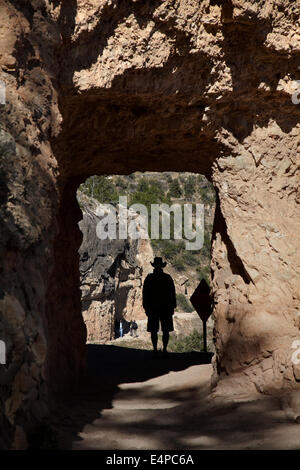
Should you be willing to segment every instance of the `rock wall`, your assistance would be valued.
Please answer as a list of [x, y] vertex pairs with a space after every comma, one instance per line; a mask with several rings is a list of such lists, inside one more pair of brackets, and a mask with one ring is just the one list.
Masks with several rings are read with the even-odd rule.
[[1, 367], [1, 446], [25, 447], [33, 425], [49, 412], [53, 392], [73, 382], [82, 372], [85, 361], [85, 330], [80, 311], [78, 253], [81, 237], [77, 224], [81, 216], [76, 201], [76, 188], [88, 175], [130, 173], [134, 171], [193, 171], [203, 173], [213, 181], [219, 196], [212, 254], [213, 291], [215, 299], [216, 373], [224, 390], [233, 386], [267, 391], [295, 387], [297, 372], [291, 361], [291, 344], [299, 335], [299, 128], [300, 106], [292, 103], [293, 81], [300, 78], [299, 2], [280, 0], [167, 0], [163, 1], [69, 0], [1, 0], [0, 60], [1, 78], [6, 84], [6, 105], [0, 104], [1, 183], [0, 190], [1, 214], [0, 250], [1, 254], [0, 339], [7, 342], [7, 365]]
[[[79, 251], [80, 259], [80, 265], [82, 300], [82, 311], [87, 330], [87, 340], [93, 342], [104, 342], [114, 339], [116, 322], [123, 320], [124, 325], [132, 319], [141, 319], [146, 318], [142, 305], [142, 285], [145, 277], [151, 269], [150, 263], [153, 259], [153, 253], [150, 240], [141, 238], [136, 240], [131, 238], [110, 240], [100, 240], [96, 231], [97, 225], [103, 217], [103, 206], [98, 201], [79, 192], [78, 197], [83, 214], [83, 218], [79, 225], [84, 237]], [[133, 214], [126, 210], [129, 224], [139, 215], [137, 213]], [[116, 233], [119, 234], [119, 213], [117, 204], [116, 209], [117, 220]], [[138, 224], [138, 229], [142, 230]]]

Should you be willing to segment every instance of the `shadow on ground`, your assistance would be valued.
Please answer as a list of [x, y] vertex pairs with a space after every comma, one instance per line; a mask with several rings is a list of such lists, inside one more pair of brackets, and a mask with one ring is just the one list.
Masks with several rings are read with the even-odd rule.
[[[139, 449], [180, 450], [211, 449], [300, 449], [299, 425], [290, 422], [281, 408], [278, 397], [266, 397], [250, 402], [241, 402], [227, 399], [217, 400], [212, 398], [209, 393], [210, 370], [211, 353], [170, 353], [168, 357], [154, 358], [151, 351], [104, 345], [88, 345], [88, 372], [84, 383], [65, 398], [65, 402], [56, 412], [51, 424], [51, 434], [48, 427], [40, 432], [33, 448], [88, 449], [106, 449], [135, 450]], [[166, 375], [172, 371], [180, 373]], [[47, 438], [41, 440], [43, 433]]]
[[[86, 425], [100, 418], [103, 410], [112, 409], [114, 397], [120, 390], [119, 384], [132, 384], [146, 381], [167, 374], [171, 371], [182, 371], [194, 365], [210, 364], [213, 353], [196, 352], [184, 353], [169, 353], [166, 358], [161, 354], [154, 356], [152, 351], [121, 347], [110, 345], [100, 345], [88, 344], [88, 361], [87, 374], [84, 381], [77, 388], [72, 390], [72, 394], [65, 397], [63, 402], [56, 412], [56, 416], [51, 423], [55, 434], [50, 443], [39, 442], [39, 437], [32, 447], [54, 447], [70, 449], [73, 441], [80, 440], [78, 435]], [[186, 400], [187, 398], [183, 392], [181, 399]], [[39, 436], [44, 433], [39, 432]]]
[[98, 345], [88, 344], [88, 371], [89, 379], [95, 382], [99, 381], [103, 387], [103, 379], [107, 384], [114, 384], [141, 382], [166, 374], [171, 371], [178, 371], [183, 370], [193, 365], [206, 364], [210, 364], [213, 353], [196, 352], [184, 353], [170, 353], [165, 357], [159, 353], [155, 357], [152, 351], [137, 349], [106, 345]]

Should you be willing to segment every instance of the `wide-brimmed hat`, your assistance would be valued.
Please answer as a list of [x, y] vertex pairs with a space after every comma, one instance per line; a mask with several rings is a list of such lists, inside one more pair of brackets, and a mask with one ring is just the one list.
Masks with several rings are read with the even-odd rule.
[[161, 267], [161, 268], [165, 267], [167, 263], [162, 261], [162, 258], [160, 257], [155, 257], [153, 262], [151, 262], [151, 265], [154, 267]]

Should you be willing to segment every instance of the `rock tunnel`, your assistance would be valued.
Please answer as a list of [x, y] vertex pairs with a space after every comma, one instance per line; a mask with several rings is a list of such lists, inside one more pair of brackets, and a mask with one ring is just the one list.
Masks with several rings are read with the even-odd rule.
[[300, 379], [299, 367], [291, 362], [293, 340], [299, 339], [299, 172], [299, 134], [300, 106], [292, 101], [293, 85], [300, 76], [300, 38], [297, 24], [300, 14], [298, 2], [225, 0], [221, 1], [172, 0], [154, 1], [33, 0], [29, 2], [2, 0], [0, 6], [2, 21], [0, 49], [1, 77], [6, 86], [6, 103], [1, 105], [0, 164], [1, 235], [0, 337], [7, 345], [7, 364], [0, 367], [1, 411], [0, 424], [6, 431], [0, 444], [18, 446], [32, 424], [47, 415], [58, 393], [81, 378], [85, 367], [85, 330], [80, 308], [78, 257], [81, 235], [77, 225], [82, 215], [75, 197], [80, 183], [92, 174], [127, 174], [137, 171], [186, 171], [204, 174], [213, 183], [217, 193], [217, 207], [213, 233], [211, 274], [214, 308], [216, 351], [212, 384], [222, 393], [235, 389], [264, 392], [295, 388]]

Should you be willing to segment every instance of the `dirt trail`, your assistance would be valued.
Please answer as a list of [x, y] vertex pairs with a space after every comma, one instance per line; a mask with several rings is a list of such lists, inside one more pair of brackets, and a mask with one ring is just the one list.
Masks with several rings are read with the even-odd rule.
[[263, 398], [252, 401], [233, 399], [215, 399], [210, 394], [210, 380], [212, 369], [210, 363], [210, 356], [203, 353], [170, 354], [168, 358], [154, 359], [151, 352], [113, 346], [89, 345], [89, 376], [84, 387], [68, 400], [68, 416], [63, 421], [63, 429], [69, 441], [64, 446], [74, 449], [166, 449], [300, 449], [300, 426], [282, 406], [278, 398]]

